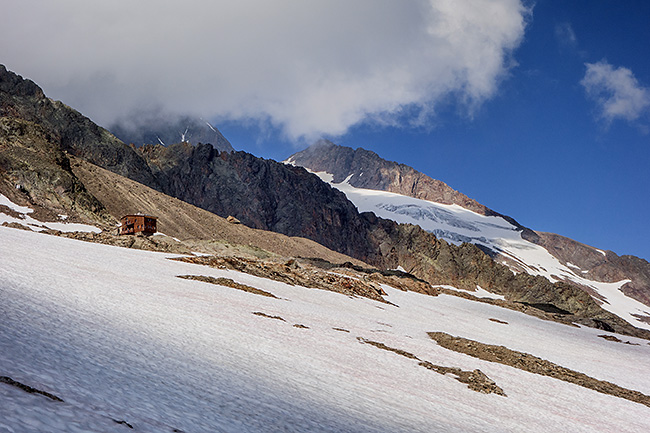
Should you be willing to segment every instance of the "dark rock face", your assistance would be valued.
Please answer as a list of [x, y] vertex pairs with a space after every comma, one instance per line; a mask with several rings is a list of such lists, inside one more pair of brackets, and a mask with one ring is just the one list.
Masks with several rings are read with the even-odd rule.
[[140, 151], [149, 164], [157, 182], [165, 193], [224, 217], [233, 216], [249, 227], [275, 231], [286, 235], [307, 237], [335, 250], [358, 258], [368, 256], [370, 247], [363, 236], [364, 230], [356, 208], [344, 195], [304, 169], [258, 158], [245, 152], [221, 153], [205, 143], [194, 147], [184, 142], [166, 147], [158, 145], [143, 146]]

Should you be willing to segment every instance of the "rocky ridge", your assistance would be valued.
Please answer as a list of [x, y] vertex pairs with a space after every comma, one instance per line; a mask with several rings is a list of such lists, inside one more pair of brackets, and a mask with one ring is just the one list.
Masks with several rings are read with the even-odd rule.
[[244, 152], [220, 152], [205, 143], [194, 146], [187, 143], [180, 143], [169, 146], [155, 145], [144, 146], [138, 150], [143, 155], [162, 190], [167, 194], [224, 217], [233, 216], [245, 225], [256, 229], [269, 230], [291, 236], [306, 237], [334, 250], [364, 261], [373, 255], [372, 247], [365, 237], [364, 223], [354, 206], [342, 193], [326, 184], [300, 167], [292, 167], [269, 160], [265, 160]]

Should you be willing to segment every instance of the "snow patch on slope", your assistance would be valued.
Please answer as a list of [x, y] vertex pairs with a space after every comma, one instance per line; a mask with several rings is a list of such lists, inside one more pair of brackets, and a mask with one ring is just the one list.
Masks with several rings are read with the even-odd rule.
[[[33, 213], [33, 209], [25, 206], [20, 206], [14, 203], [4, 195], [0, 194], [0, 205], [6, 206], [15, 212], [19, 214], [17, 218], [0, 212], [0, 226], [4, 223], [17, 223], [33, 231], [41, 231], [48, 229], [57, 230], [63, 232], [90, 232], [99, 233], [102, 229], [90, 225], [74, 223], [56, 222], [43, 222], [35, 219], [27, 214]], [[68, 217], [64, 215], [58, 215], [64, 222]]]
[[465, 242], [484, 247], [499, 253], [515, 262], [529, 274], [544, 276], [552, 282], [567, 280], [590, 288], [597, 292], [603, 308], [619, 316], [634, 326], [650, 330], [650, 326], [633, 315], [650, 316], [650, 307], [627, 296], [619, 289], [630, 280], [608, 283], [598, 282], [585, 278], [583, 273], [569, 265], [562, 263], [544, 248], [522, 238], [521, 233], [518, 228], [501, 217], [481, 215], [457, 205], [449, 205], [423, 200], [385, 191], [357, 188], [349, 184], [352, 174], [340, 183], [332, 183], [333, 177], [330, 173], [320, 172], [315, 174], [344, 193], [360, 212], [372, 212], [380, 217], [398, 222], [418, 225], [440, 238], [457, 245]]
[[3, 205], [9, 208], [15, 212], [22, 214], [26, 214], [34, 212], [32, 211], [34, 210], [30, 208], [25, 206], [20, 206], [14, 203], [5, 196], [2, 194], [0, 194], [0, 205]]

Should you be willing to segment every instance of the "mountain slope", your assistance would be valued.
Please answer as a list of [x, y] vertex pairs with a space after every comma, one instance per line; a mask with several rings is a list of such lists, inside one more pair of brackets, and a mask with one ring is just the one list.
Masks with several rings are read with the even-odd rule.
[[[262, 159], [243, 152], [219, 152], [208, 144], [195, 146], [185, 143], [168, 146], [143, 146], [137, 150], [125, 145], [89, 120], [60, 103], [55, 103], [44, 97], [36, 85], [6, 71], [1, 75], [0, 96], [3, 116], [12, 121], [26, 121], [42, 128], [50, 137], [53, 151], [58, 151], [65, 166], [71, 164], [66, 152], [133, 179], [182, 200], [223, 216], [233, 215], [252, 227], [272, 230], [291, 236], [306, 237], [336, 251], [382, 269], [407, 268], [414, 276], [432, 284], [455, 284], [460, 289], [475, 291], [480, 288], [505, 296], [508, 301], [539, 310], [537, 314], [547, 311], [558, 313], [558, 320], [568, 323], [575, 322], [632, 335], [647, 336], [647, 331], [635, 328], [618, 316], [600, 308], [595, 301], [575, 286], [523, 274], [515, 275], [506, 267], [489, 259], [478, 247], [471, 245], [455, 246], [416, 226], [378, 218], [371, 212], [360, 213], [345, 195], [302, 168]], [[47, 182], [27, 199], [34, 203], [40, 192], [47, 192]], [[27, 169], [14, 160], [12, 170], [22, 173]], [[26, 120], [14, 113], [27, 113]], [[44, 106], [43, 116], [38, 115]]]
[[155, 187], [156, 183], [144, 161], [132, 148], [126, 145], [107, 131], [94, 123], [89, 119], [61, 102], [49, 99], [35, 83], [7, 70], [5, 66], [0, 65], [0, 116], [30, 122], [38, 125], [47, 136], [47, 141], [53, 144], [61, 151], [70, 153], [144, 184]]
[[[593, 327], [606, 322], [611, 329], [641, 335], [615, 314], [601, 309], [592, 298], [570, 285], [524, 274], [514, 275], [505, 266], [493, 262], [476, 247], [459, 248], [413, 226], [402, 226], [388, 219], [377, 218], [363, 208], [358, 212], [345, 196], [301, 168], [258, 158], [244, 152], [222, 153], [207, 145], [192, 146], [186, 143], [170, 146], [144, 146], [140, 149], [161, 187], [171, 195], [220, 215], [233, 215], [248, 225], [293, 236], [305, 236], [327, 247], [383, 269], [394, 269], [400, 266], [416, 276], [432, 284], [450, 284], [466, 290], [476, 290], [477, 286], [506, 296], [508, 300], [543, 306], [576, 316], [571, 319]], [[625, 309], [625, 318], [633, 324], [640, 325]]]
[[552, 233], [536, 232], [539, 236], [537, 243], [545, 248], [561, 261], [567, 263], [572, 263], [591, 279], [606, 282], [614, 282], [624, 280], [630, 280], [619, 289], [626, 295], [650, 307], [650, 263], [643, 259], [629, 255], [619, 256], [611, 251], [603, 251], [580, 243], [571, 239]]
[[66, 215], [70, 221], [87, 222], [94, 224], [110, 224], [110, 218], [101, 203], [86, 190], [83, 184], [72, 172], [68, 155], [57, 145], [57, 139], [41, 126], [33, 122], [9, 117], [0, 117], [0, 193], [21, 204], [30, 204], [36, 211], [35, 215], [50, 220], [59, 219], [59, 215]]
[[342, 183], [345, 179], [351, 185], [358, 188], [381, 190], [444, 204], [455, 204], [482, 215], [491, 216], [500, 216], [519, 227], [521, 226], [515, 221], [492, 210], [450, 187], [442, 181], [434, 179], [404, 164], [384, 160], [375, 153], [361, 148], [354, 149], [337, 145], [327, 140], [319, 140], [313, 145], [304, 150], [291, 155], [286, 162], [292, 164], [308, 168], [315, 172], [326, 172], [332, 175], [332, 183]]
[[[209, 145], [146, 146], [135, 151], [76, 112], [47, 98], [13, 74], [0, 74], [0, 219], [30, 231], [0, 227], [0, 430], [30, 432], [53, 431], [231, 432], [250, 431], [549, 431], [646, 431], [650, 396], [647, 367], [649, 331], [633, 327], [575, 285], [510, 270], [471, 244], [443, 240], [416, 224], [401, 224], [357, 209], [345, 194], [368, 198], [368, 193], [343, 182], [334, 188], [306, 170], [240, 153], [219, 152]], [[117, 216], [134, 211], [156, 212], [163, 231], [180, 237], [196, 250], [191, 238], [207, 239], [207, 251], [220, 255], [170, 261], [172, 254], [120, 248], [31, 232], [48, 228], [78, 229], [66, 219], [97, 223], [109, 238]], [[519, 235], [520, 229], [499, 216], [474, 215], [471, 220], [457, 216], [468, 209], [443, 205], [410, 206], [401, 195], [397, 203], [386, 202], [387, 192], [380, 193], [386, 213], [435, 222], [452, 234], [463, 228], [467, 237], [493, 230]], [[301, 255], [335, 261], [353, 261], [313, 242], [228, 223], [216, 215], [164, 194], [163, 190], [274, 230], [307, 234], [383, 270], [347, 264], [338, 267], [321, 260], [261, 260], [226, 257], [228, 248], [254, 256]], [[62, 220], [57, 223], [33, 223], [36, 216]], [[485, 236], [485, 247], [498, 248], [492, 237]], [[414, 275], [384, 269], [403, 268]], [[125, 173], [142, 182], [128, 179], [115, 173]]]
[[232, 215], [250, 227], [274, 231], [288, 235], [306, 237], [330, 248], [365, 261], [373, 255], [373, 249], [365, 238], [366, 227], [353, 205], [337, 190], [332, 188], [301, 168], [288, 167], [275, 161], [265, 160], [244, 152], [222, 153], [205, 144], [193, 146], [185, 142], [165, 147], [160, 145], [144, 146], [139, 149], [165, 193], [224, 217]]

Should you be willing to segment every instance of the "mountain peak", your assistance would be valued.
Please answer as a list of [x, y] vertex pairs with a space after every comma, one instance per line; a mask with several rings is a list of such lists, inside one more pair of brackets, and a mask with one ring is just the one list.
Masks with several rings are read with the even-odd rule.
[[328, 140], [320, 140], [305, 150], [293, 154], [287, 161], [295, 165], [302, 166], [316, 172], [326, 172], [332, 174], [334, 183], [340, 183], [347, 179], [350, 185], [359, 188], [382, 190], [445, 204], [455, 204], [483, 215], [497, 215], [497, 213], [463, 194], [455, 190], [442, 181], [434, 179], [406, 165], [384, 159], [374, 152], [361, 148], [354, 149], [337, 145]]
[[321, 138], [311, 145], [310, 148], [325, 147], [342, 147], [325, 138]]
[[186, 142], [196, 145], [200, 143], [210, 143], [216, 150], [233, 153], [234, 149], [231, 144], [215, 126], [201, 118], [192, 116], [172, 116], [154, 112], [152, 113], [144, 113], [133, 118], [119, 120], [109, 127], [110, 131], [126, 143], [132, 143], [137, 147], [147, 144], [161, 144], [165, 146], [181, 142]]

